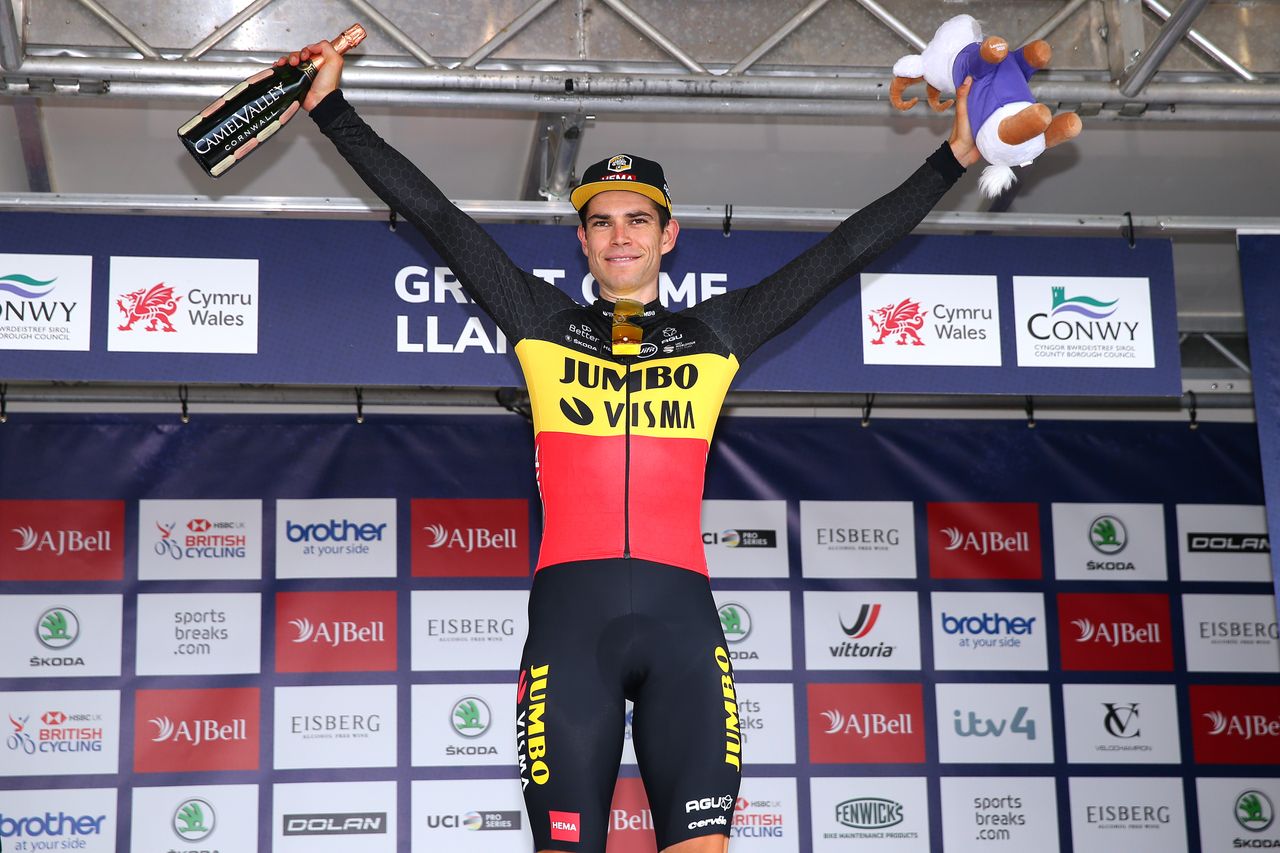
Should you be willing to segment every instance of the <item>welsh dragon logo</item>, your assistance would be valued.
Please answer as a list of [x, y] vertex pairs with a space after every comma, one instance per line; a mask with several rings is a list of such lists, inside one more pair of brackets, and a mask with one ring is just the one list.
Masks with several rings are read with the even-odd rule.
[[878, 333], [878, 337], [869, 342], [874, 345], [882, 345], [886, 339], [896, 337], [895, 343], [900, 346], [906, 345], [909, 340], [912, 346], [921, 346], [925, 345], [918, 335], [918, 330], [924, 326], [926, 311], [921, 311], [919, 302], [907, 297], [898, 303], [875, 309], [867, 317]]
[[[121, 331], [129, 331], [137, 321], [150, 321], [143, 331], [177, 332], [169, 318], [176, 312], [180, 296], [174, 297], [173, 288], [161, 282], [149, 288], [144, 288], [124, 294], [122, 298], [117, 300], [117, 306], [126, 318], [125, 324], [116, 328]], [[164, 328], [156, 328], [159, 323]]]

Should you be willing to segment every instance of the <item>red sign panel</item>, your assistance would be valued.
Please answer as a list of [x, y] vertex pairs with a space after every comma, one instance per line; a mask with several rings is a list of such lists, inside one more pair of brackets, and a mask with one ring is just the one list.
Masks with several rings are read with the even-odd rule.
[[394, 671], [397, 667], [396, 630], [397, 620], [395, 591], [323, 591], [277, 593], [275, 634], [276, 670], [282, 672]]
[[259, 766], [260, 733], [260, 701], [258, 688], [222, 688], [216, 689], [164, 690], [140, 690], [136, 693], [134, 770], [139, 773], [238, 770], [257, 770]]
[[1068, 670], [1121, 671], [1173, 671], [1173, 652], [1168, 596], [1161, 594], [1058, 594], [1058, 615], [1062, 668]]
[[1191, 685], [1190, 690], [1190, 703], [1195, 761], [1200, 764], [1235, 764], [1280, 765], [1280, 686]]
[[124, 521], [125, 507], [123, 501], [105, 500], [5, 500], [0, 502], [0, 580], [57, 581], [117, 581], [123, 578]]
[[529, 545], [529, 508], [527, 499], [416, 499], [411, 502], [412, 552], [411, 570], [414, 577], [474, 577], [479, 576], [524, 577], [530, 574]]
[[931, 576], [937, 578], [970, 579], [1041, 579], [1042, 571], [1038, 506], [1033, 503], [928, 503], [927, 508]]
[[810, 761], [814, 763], [921, 763], [925, 761], [924, 723], [921, 684], [808, 684], [808, 720]]
[[653, 818], [641, 778], [619, 778], [616, 783], [610, 810], [610, 820], [606, 845], [606, 853], [652, 853], [657, 849]]

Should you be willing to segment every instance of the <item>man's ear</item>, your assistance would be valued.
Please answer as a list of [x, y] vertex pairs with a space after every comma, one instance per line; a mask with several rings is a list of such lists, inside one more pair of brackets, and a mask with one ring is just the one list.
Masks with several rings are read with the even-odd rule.
[[674, 249], [680, 228], [677, 219], [671, 218], [663, 230], [661, 245], [661, 253], [664, 255]]
[[584, 226], [580, 224], [577, 229], [577, 235], [580, 242], [581, 249], [585, 257], [588, 254], [588, 250]]

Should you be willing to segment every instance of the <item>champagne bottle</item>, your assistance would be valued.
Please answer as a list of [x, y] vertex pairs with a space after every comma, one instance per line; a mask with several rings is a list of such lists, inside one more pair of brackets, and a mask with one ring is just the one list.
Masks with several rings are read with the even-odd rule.
[[[215, 178], [223, 174], [285, 125], [299, 109], [324, 58], [318, 56], [294, 66], [286, 64], [265, 69], [238, 84], [179, 128], [178, 134], [185, 146], [207, 174]], [[361, 24], [354, 24], [333, 41], [333, 47], [341, 54], [362, 42], [367, 34]]]

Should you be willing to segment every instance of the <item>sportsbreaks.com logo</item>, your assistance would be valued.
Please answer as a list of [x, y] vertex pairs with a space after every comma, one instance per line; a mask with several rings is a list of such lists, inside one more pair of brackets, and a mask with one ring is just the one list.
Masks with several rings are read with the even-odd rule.
[[927, 509], [931, 577], [939, 578], [974, 579], [1039, 579], [1042, 575], [1038, 506], [1033, 503], [929, 503]]

